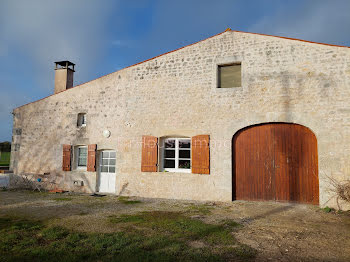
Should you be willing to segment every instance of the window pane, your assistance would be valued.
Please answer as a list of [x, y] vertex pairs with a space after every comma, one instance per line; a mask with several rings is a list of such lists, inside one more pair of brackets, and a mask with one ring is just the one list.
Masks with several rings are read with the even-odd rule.
[[87, 164], [87, 159], [85, 158], [79, 158], [78, 161], [78, 166], [86, 166]]
[[167, 158], [175, 158], [175, 150], [165, 150], [165, 152], [164, 157]]
[[191, 165], [190, 167], [190, 160], [179, 160], [179, 168], [190, 169]]
[[108, 167], [106, 166], [102, 166], [101, 168], [101, 172], [108, 172]]
[[115, 167], [113, 166], [114, 167], [109, 167], [109, 173], [114, 173], [115, 171]]
[[85, 147], [79, 147], [78, 150], [78, 166], [87, 166], [87, 148]]
[[102, 165], [108, 165], [108, 159], [103, 159], [102, 161]]
[[102, 157], [105, 158], [109, 158], [109, 152], [102, 152]]
[[164, 160], [164, 168], [175, 168], [175, 160]]
[[165, 148], [175, 148], [175, 140], [166, 140], [164, 144], [165, 144]]
[[87, 148], [79, 148], [79, 157], [82, 157], [87, 156]]
[[239, 64], [234, 64], [236, 65], [219, 66], [219, 87], [224, 88], [237, 87], [241, 87], [241, 65]]
[[110, 152], [110, 158], [116, 158], [116, 152]]
[[190, 158], [190, 150], [179, 150], [179, 158]]
[[114, 166], [116, 162], [116, 160], [114, 159], [109, 159], [109, 165], [113, 165]]
[[191, 147], [190, 144], [190, 140], [179, 140], [179, 148], [190, 148]]

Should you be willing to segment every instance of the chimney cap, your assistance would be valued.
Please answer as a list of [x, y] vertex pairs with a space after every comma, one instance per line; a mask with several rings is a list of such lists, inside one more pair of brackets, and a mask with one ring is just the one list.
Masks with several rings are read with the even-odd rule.
[[74, 66], [75, 64], [67, 60], [63, 61], [58, 61], [54, 63], [57, 65], [65, 66], [68, 65], [69, 66], [70, 65]]
[[[75, 64], [67, 60], [63, 61], [59, 61], [55, 62], [55, 69], [61, 69], [57, 66], [62, 66], [60, 67], [64, 69], [68, 68], [74, 71], [74, 68]], [[69, 67], [71, 66], [72, 68]]]

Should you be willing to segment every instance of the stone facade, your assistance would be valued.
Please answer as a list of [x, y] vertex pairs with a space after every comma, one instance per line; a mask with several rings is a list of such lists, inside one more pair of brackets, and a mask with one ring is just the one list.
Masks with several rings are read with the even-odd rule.
[[[317, 137], [318, 149], [320, 196], [320, 205], [336, 206], [335, 199], [329, 190], [328, 175], [340, 180], [350, 178], [350, 48], [340, 47], [235, 31], [226, 31], [211, 38], [129, 67], [21, 107], [14, 109], [13, 140], [11, 167], [15, 173], [26, 172], [56, 172], [61, 179], [61, 186], [66, 189], [92, 192], [96, 190], [97, 172], [62, 171], [62, 144], [78, 145], [97, 144], [97, 150], [112, 149], [117, 151], [116, 179], [116, 194], [163, 198], [221, 201], [232, 201], [232, 137], [238, 130], [254, 124], [270, 122], [298, 123], [311, 129]], [[210, 155], [210, 175], [162, 172], [141, 173], [141, 135], [164, 136], [191, 136], [209, 133], [211, 142]], [[232, 88], [217, 88], [217, 64], [242, 62], [242, 87]], [[87, 113], [87, 127], [77, 128], [77, 113]], [[71, 182], [78, 179], [84, 181], [84, 187], [77, 187]], [[105, 129], [111, 132], [109, 139], [102, 136]]]

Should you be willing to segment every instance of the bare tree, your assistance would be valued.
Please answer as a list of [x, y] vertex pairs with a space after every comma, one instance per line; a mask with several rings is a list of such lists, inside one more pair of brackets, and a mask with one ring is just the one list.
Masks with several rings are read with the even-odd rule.
[[348, 179], [342, 181], [338, 181], [338, 180], [330, 176], [327, 176], [327, 178], [331, 186], [330, 189], [330, 191], [335, 194], [334, 195], [333, 197], [337, 197], [336, 198], [337, 205], [339, 210], [341, 210], [340, 203], [339, 205], [339, 200], [342, 200], [348, 203], [350, 203], [350, 180]]

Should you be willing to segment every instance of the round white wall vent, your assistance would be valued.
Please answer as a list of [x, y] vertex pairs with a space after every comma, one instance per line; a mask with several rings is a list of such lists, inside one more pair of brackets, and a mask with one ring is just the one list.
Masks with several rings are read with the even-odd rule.
[[109, 130], [104, 130], [103, 132], [103, 136], [107, 138], [110, 137], [111, 133]]

